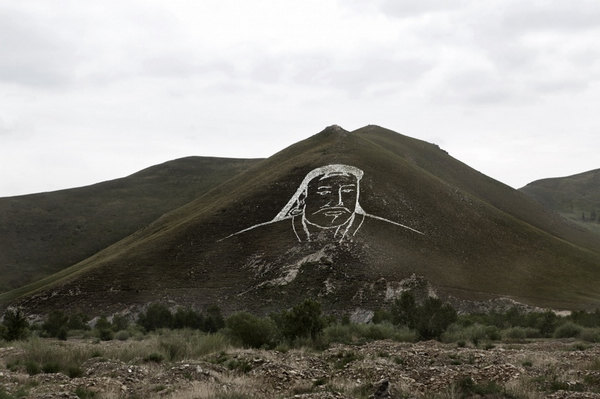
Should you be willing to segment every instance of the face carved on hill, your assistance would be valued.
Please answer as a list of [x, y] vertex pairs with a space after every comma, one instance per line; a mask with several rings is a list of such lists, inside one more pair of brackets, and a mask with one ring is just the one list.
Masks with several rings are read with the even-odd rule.
[[358, 181], [355, 175], [333, 174], [333, 175], [316, 178], [309, 183], [307, 187], [304, 211], [304, 216], [307, 222], [320, 228], [331, 229], [345, 224], [354, 214], [358, 198]]
[[361, 169], [349, 165], [337, 164], [330, 164], [311, 170], [305, 177], [294, 194], [283, 208], [272, 220], [252, 226], [232, 234], [226, 238], [236, 235], [264, 226], [291, 219], [291, 228], [299, 242], [324, 240], [341, 242], [346, 239], [351, 239], [359, 230], [365, 221], [370, 224], [369, 219], [375, 219], [401, 227], [422, 235], [422, 232], [402, 224], [365, 212], [359, 203], [360, 189], [360, 182], [364, 173]]

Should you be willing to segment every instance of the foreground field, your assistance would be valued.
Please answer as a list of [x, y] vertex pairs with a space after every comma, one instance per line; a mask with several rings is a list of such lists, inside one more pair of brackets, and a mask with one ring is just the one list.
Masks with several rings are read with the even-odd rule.
[[0, 349], [0, 398], [236, 398], [317, 398], [496, 397], [532, 398], [541, 397], [561, 398], [566, 397], [591, 398], [600, 397], [600, 345], [568, 340], [540, 340], [524, 342], [499, 342], [483, 344], [448, 344], [432, 341], [405, 343], [383, 340], [357, 345], [335, 344], [324, 350], [302, 349], [257, 350], [235, 348], [219, 335], [197, 335], [190, 331], [176, 334], [152, 335], [135, 340], [120, 341], [32, 339], [23, 342], [5, 343]]

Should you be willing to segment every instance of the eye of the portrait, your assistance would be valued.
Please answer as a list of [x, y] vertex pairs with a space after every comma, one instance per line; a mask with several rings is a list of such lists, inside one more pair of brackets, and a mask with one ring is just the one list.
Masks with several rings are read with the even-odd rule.
[[320, 195], [326, 195], [331, 193], [331, 191], [329, 190], [320, 190], [316, 192]]
[[352, 188], [346, 188], [342, 189], [343, 194], [344, 193], [347, 193], [354, 192], [354, 189]]

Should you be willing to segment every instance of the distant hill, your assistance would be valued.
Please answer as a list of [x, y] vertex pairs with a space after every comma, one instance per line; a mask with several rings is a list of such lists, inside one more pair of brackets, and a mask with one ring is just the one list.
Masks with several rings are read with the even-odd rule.
[[542, 179], [532, 182], [519, 190], [530, 196], [549, 208], [559, 213], [565, 217], [594, 232], [600, 235], [600, 169], [594, 170], [566, 177]]
[[254, 165], [259, 160], [235, 159], [204, 157], [189, 157], [171, 161], [145, 169], [127, 177], [79, 188], [21, 196], [0, 198], [0, 292], [10, 290], [47, 276], [88, 257], [152, 222], [164, 213], [174, 209], [194, 199], [219, 184]]
[[93, 313], [106, 313], [158, 300], [194, 306], [218, 304], [226, 311], [243, 309], [267, 312], [292, 305], [306, 297], [319, 298], [326, 310], [344, 312], [378, 308], [398, 295], [416, 276], [424, 278], [439, 295], [460, 300], [482, 300], [505, 297], [532, 305], [571, 309], [600, 307], [600, 248], [598, 236], [566, 220], [524, 194], [486, 176], [455, 159], [435, 145], [376, 126], [367, 126], [352, 132], [332, 126], [273, 155], [135, 233], [71, 267], [28, 286], [0, 295], [2, 303], [18, 303], [34, 311], [74, 307]]

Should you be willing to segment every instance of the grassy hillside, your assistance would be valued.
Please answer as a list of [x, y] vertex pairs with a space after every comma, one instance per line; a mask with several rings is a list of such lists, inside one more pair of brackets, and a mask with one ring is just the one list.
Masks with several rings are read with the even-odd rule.
[[520, 189], [524, 193], [530, 196], [549, 208], [557, 212], [565, 217], [594, 232], [600, 235], [600, 169], [594, 170], [570, 176], [558, 178], [550, 178], [536, 181], [531, 183]]
[[[416, 274], [428, 280], [440, 294], [475, 300], [504, 296], [535, 305], [574, 309], [600, 306], [600, 250], [596, 236], [547, 211], [522, 193], [483, 175], [451, 157], [437, 146], [407, 137], [376, 126], [369, 126], [351, 133], [334, 126], [285, 149], [183, 206], [163, 216], [147, 227], [74, 266], [35, 284], [0, 296], [4, 304], [14, 300], [33, 309], [76, 306], [94, 312], [114, 310], [159, 299], [198, 306], [217, 302], [227, 310], [248, 309], [265, 312], [294, 304], [303, 297], [318, 297], [330, 310], [349, 311], [359, 308], [375, 309], [391, 298], [411, 275]], [[351, 165], [365, 171], [360, 186], [360, 205], [370, 214], [401, 223], [425, 233], [421, 235], [389, 223], [369, 218], [350, 242], [299, 242], [292, 234], [292, 225], [287, 222], [269, 224], [223, 240], [231, 234], [251, 226], [272, 220], [292, 196], [307, 173], [315, 168], [336, 163]]]
[[231, 159], [204, 157], [189, 157], [171, 161], [145, 169], [130, 176], [85, 187], [30, 195], [0, 198], [0, 292], [15, 288], [47, 276], [88, 257], [150, 223], [161, 215], [194, 199], [203, 193], [253, 165], [258, 160]]

